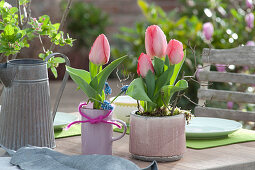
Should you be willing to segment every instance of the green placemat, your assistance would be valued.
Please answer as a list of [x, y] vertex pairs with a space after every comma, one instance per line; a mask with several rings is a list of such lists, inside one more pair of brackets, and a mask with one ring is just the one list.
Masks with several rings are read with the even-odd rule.
[[79, 124], [75, 125], [77, 124], [73, 125], [67, 130], [61, 129], [55, 129], [54, 132], [55, 139], [62, 138], [66, 137], [75, 136], [81, 135], [81, 125]]
[[[187, 139], [186, 141], [186, 145], [188, 148], [199, 149], [203, 149], [221, 146], [238, 143], [253, 141], [255, 141], [255, 131], [251, 130], [243, 129], [241, 129], [229, 135], [228, 137], [219, 139]], [[74, 125], [69, 129], [67, 130], [63, 130], [55, 131], [55, 138], [62, 138], [66, 137], [73, 136], [81, 135], [81, 125]], [[123, 128], [121, 129], [116, 128], [118, 127], [114, 127], [113, 131], [122, 133], [123, 132]], [[128, 135], [129, 133], [129, 128], [128, 126], [127, 133]]]
[[241, 129], [229, 135], [228, 137], [219, 139], [200, 139], [202, 140], [194, 139], [187, 139], [186, 142], [187, 147], [195, 149], [201, 149], [210, 148], [214, 147], [221, 146], [238, 143], [253, 141], [255, 141], [255, 131], [251, 130], [243, 129]]

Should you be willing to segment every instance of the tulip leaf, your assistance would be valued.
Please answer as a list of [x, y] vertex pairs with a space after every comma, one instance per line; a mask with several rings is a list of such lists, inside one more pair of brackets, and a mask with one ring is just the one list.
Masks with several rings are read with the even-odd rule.
[[101, 97], [96, 91], [96, 90], [91, 87], [88, 83], [90, 80], [90, 74], [84, 70], [75, 69], [70, 67], [66, 66], [66, 70], [67, 70], [70, 76], [73, 80], [78, 86], [87, 96], [88, 98], [101, 99]]
[[153, 71], [149, 70], [146, 75], [145, 80], [147, 89], [147, 93], [149, 98], [152, 99], [154, 93], [155, 87], [155, 75], [151, 72]]
[[160, 90], [163, 86], [168, 85], [172, 75], [173, 75], [174, 69], [175, 69], [175, 65], [170, 65], [166, 71], [162, 73], [160, 77], [156, 80], [155, 92], [155, 96], [159, 91], [160, 93]]
[[164, 100], [167, 105], [170, 102], [171, 98], [174, 94], [175, 93], [179, 91], [184, 90], [187, 88], [188, 88], [188, 82], [185, 80], [179, 80], [176, 84], [175, 86], [171, 85], [167, 85], [162, 87], [161, 92], [162, 96], [162, 100]]
[[66, 65], [66, 70], [69, 74], [72, 73], [70, 74], [75, 74], [81, 78], [89, 84], [91, 81], [90, 73], [86, 71], [81, 69], [77, 69], [67, 66]]
[[186, 58], [186, 50], [184, 50], [184, 54], [183, 59], [180, 63], [176, 64], [175, 65], [174, 71], [170, 81], [170, 85], [174, 85], [174, 83], [175, 83], [181, 69], [184, 62]]
[[150, 98], [148, 96], [145, 90], [143, 80], [142, 78], [137, 78], [133, 80], [129, 86], [127, 92], [126, 90], [126, 94], [135, 99], [135, 100], [146, 101], [152, 102]]
[[170, 62], [168, 57], [165, 57], [165, 64], [168, 68], [170, 66]]
[[161, 75], [164, 70], [164, 61], [161, 59], [157, 57], [154, 57], [153, 63], [154, 61], [154, 67], [155, 73], [157, 76]]
[[95, 87], [93, 86], [97, 92], [101, 94], [106, 81], [109, 76], [114, 69], [123, 61], [127, 58], [127, 56], [123, 56], [123, 57], [117, 59], [112, 62], [107, 66], [93, 78], [90, 84], [93, 85], [97, 85], [97, 87]]

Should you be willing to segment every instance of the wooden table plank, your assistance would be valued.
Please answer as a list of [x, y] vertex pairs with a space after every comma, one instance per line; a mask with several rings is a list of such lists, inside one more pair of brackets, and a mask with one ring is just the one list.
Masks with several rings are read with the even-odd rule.
[[[162, 163], [158, 163], [159, 167], [159, 170], [167, 170], [171, 169], [176, 170], [182, 170], [187, 169], [191, 170], [200, 169], [238, 169], [255, 169], [255, 142], [249, 142], [245, 143], [242, 143], [213, 148], [197, 150], [187, 148], [183, 158], [181, 160], [174, 162]], [[127, 134], [125, 137], [113, 143], [113, 155], [119, 156], [124, 158], [130, 160], [142, 168], [147, 167], [151, 162], [145, 162], [133, 159], [129, 151], [129, 137]], [[57, 146], [55, 150], [63, 153], [72, 155], [75, 154], [81, 154], [81, 138], [79, 135], [74, 137], [64, 138], [56, 140]], [[119, 135], [119, 133], [114, 133], [115, 136]]]

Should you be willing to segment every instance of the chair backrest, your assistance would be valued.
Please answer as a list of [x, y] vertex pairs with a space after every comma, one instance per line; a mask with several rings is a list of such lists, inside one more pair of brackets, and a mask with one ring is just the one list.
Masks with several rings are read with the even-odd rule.
[[[244, 84], [255, 84], [255, 75], [239, 73], [219, 72], [214, 71], [210, 71], [210, 66], [216, 64], [220, 64], [240, 66], [246, 66], [255, 67], [255, 47], [249, 46], [242, 46], [237, 48], [229, 49], [203, 49], [202, 60], [204, 68], [199, 74], [199, 79], [201, 83], [216, 82], [228, 82]], [[226, 102], [231, 101], [237, 103], [251, 103], [255, 104], [255, 94], [242, 92], [221, 90], [210, 89], [206, 86], [201, 86], [198, 92], [199, 105], [203, 105], [206, 100], [220, 101], [224, 101]], [[224, 109], [208, 107], [204, 107], [196, 106], [194, 112], [195, 116], [213, 117], [224, 118], [235, 120], [245, 121], [246, 122], [250, 121], [255, 122], [255, 112], [246, 112], [239, 110]]]

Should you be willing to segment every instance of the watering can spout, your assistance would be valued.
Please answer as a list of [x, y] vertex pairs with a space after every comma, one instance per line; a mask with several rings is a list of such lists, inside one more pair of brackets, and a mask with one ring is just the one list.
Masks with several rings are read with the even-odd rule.
[[12, 85], [12, 81], [13, 81], [17, 72], [17, 68], [13, 67], [7, 67], [7, 63], [0, 63], [0, 79], [2, 83], [3, 83], [5, 87], [10, 87]]

